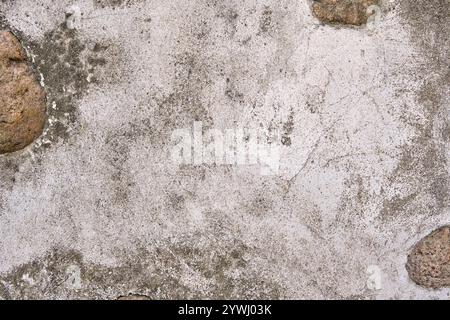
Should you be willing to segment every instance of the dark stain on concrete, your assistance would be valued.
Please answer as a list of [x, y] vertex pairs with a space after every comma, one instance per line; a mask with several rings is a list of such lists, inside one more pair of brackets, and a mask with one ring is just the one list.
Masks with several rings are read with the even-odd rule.
[[368, 205], [370, 205], [370, 200], [372, 196], [366, 182], [367, 177], [361, 175], [357, 173], [352, 173], [344, 182], [344, 191], [340, 197], [340, 202], [336, 219], [336, 225], [344, 225], [348, 227], [352, 225], [356, 228], [359, 226], [354, 222], [364, 218], [363, 217]]
[[5, 18], [3, 14], [0, 11], [0, 29], [9, 29], [9, 27]]
[[88, 71], [84, 69], [79, 57], [87, 47], [77, 38], [76, 31], [67, 29], [62, 25], [46, 34], [43, 41], [39, 43], [31, 43], [31, 49], [36, 56], [36, 68], [42, 73], [46, 86], [49, 102], [56, 102], [56, 111], [52, 106], [48, 106], [49, 116], [64, 121], [57, 121], [47, 136], [56, 140], [68, 137], [67, 129], [72, 125], [76, 125], [78, 116], [77, 108], [74, 103], [74, 100], [81, 97], [87, 86]]
[[243, 104], [245, 103], [244, 94], [240, 92], [235, 84], [230, 78], [226, 78], [226, 85], [225, 94], [227, 98], [231, 101], [239, 104]]
[[[15, 161], [13, 157], [11, 156], [6, 156], [4, 157], [0, 157], [0, 185], [2, 188], [11, 189], [16, 181], [15, 174], [20, 171], [19, 170], [19, 162]], [[0, 209], [1, 207], [1, 196], [0, 194]]]
[[260, 18], [259, 29], [259, 33], [269, 33], [273, 27], [273, 17], [272, 19], [273, 12], [270, 7], [266, 6], [263, 11]]
[[237, 31], [237, 25], [239, 17], [239, 15], [237, 11], [230, 7], [226, 7], [226, 8], [219, 9], [217, 15], [218, 18], [224, 19], [226, 26], [226, 27], [225, 31], [229, 38], [233, 38]]
[[[78, 251], [70, 249], [56, 248], [41, 257], [17, 267], [8, 273], [0, 276], [0, 282], [10, 289], [9, 293], [0, 289], [0, 298], [23, 299], [51, 299], [57, 297], [63, 299], [115, 299], [129, 293], [144, 295], [150, 299], [161, 299], [240, 298], [244, 299], [257, 298], [275, 299], [280, 297], [281, 287], [262, 276], [246, 272], [247, 260], [243, 257], [249, 252], [245, 245], [237, 240], [226, 240], [223, 229], [213, 229], [209, 231], [216, 232], [215, 236], [223, 241], [211, 239], [205, 248], [197, 246], [204, 239], [204, 235], [197, 234], [187, 237], [178, 239], [176, 243], [169, 242], [165, 246], [158, 245], [152, 249], [140, 249], [133, 253], [127, 252], [118, 266], [108, 267], [86, 262]], [[202, 289], [195, 288], [196, 284], [189, 284], [182, 282], [180, 275], [195, 273], [208, 284]], [[70, 267], [79, 271], [79, 279], [71, 279]], [[232, 270], [240, 270], [241, 276], [231, 278], [228, 273]], [[80, 286], [73, 286], [78, 282]]]
[[93, 0], [94, 4], [94, 7], [99, 8], [110, 8], [114, 9], [122, 7], [130, 7], [139, 3], [140, 2], [145, 1], [143, 0]]
[[213, 126], [213, 121], [206, 105], [201, 100], [203, 89], [210, 84], [208, 69], [208, 62], [202, 59], [201, 53], [189, 52], [175, 55], [175, 80], [173, 92], [157, 100], [157, 108], [153, 115], [153, 122], [155, 125], [153, 135], [161, 145], [165, 145], [170, 139], [170, 135], [174, 129], [183, 128], [191, 128], [194, 121], [202, 121], [204, 130]]
[[[432, 1], [419, 0], [415, 1], [403, 1], [399, 3], [400, 16], [409, 27], [410, 36], [422, 54], [426, 63], [420, 65], [416, 71], [424, 75], [422, 87], [417, 91], [416, 100], [418, 104], [422, 106], [426, 119], [425, 123], [409, 120], [407, 124], [415, 128], [417, 136], [403, 146], [400, 161], [391, 179], [391, 183], [400, 183], [408, 185], [412, 191], [404, 197], [396, 197], [386, 200], [382, 212], [383, 218], [392, 218], [405, 214], [421, 214], [430, 215], [437, 214], [450, 203], [450, 182], [447, 169], [447, 160], [444, 139], [446, 128], [439, 124], [438, 120], [448, 123], [448, 117], [446, 95], [446, 88], [449, 82], [449, 72], [448, 67], [450, 59], [447, 54], [450, 48], [448, 37], [450, 26], [448, 22], [449, 11], [448, 1], [444, 0]], [[425, 198], [431, 198], [426, 204], [414, 199]]]
[[130, 196], [131, 189], [135, 184], [133, 176], [126, 167], [126, 164], [129, 158], [130, 146], [133, 142], [133, 137], [130, 137], [120, 130], [117, 132], [111, 133], [106, 137], [105, 142], [106, 152], [103, 157], [105, 163], [108, 167], [108, 173], [110, 176], [111, 185], [113, 194], [111, 196], [112, 204], [122, 206], [127, 204]]
[[430, 59], [430, 64], [435, 65], [441, 73], [448, 73], [448, 62], [450, 58], [448, 55], [448, 51], [444, 49], [449, 47], [448, 34], [450, 30], [449, 18], [450, 8], [448, 0], [436, 0], [432, 1], [422, 0], [406, 0], [398, 3], [400, 15], [404, 21], [410, 28], [410, 36], [423, 51], [423, 54]]
[[65, 24], [61, 24], [60, 26], [46, 33], [43, 40], [39, 42], [30, 42], [29, 47], [35, 58], [35, 67], [43, 75], [43, 79], [48, 97], [48, 107], [49, 117], [56, 119], [53, 124], [47, 128], [46, 138], [52, 142], [58, 142], [60, 139], [67, 140], [73, 133], [69, 131], [75, 129], [80, 125], [78, 120], [79, 114], [76, 103], [86, 92], [90, 84], [98, 84], [98, 80], [95, 76], [96, 69], [105, 67], [107, 62], [104, 53], [108, 46], [100, 44], [95, 44], [91, 50], [86, 42], [80, 39], [76, 30], [71, 30], [66, 28]]
[[248, 213], [257, 217], [262, 217], [266, 216], [271, 213], [275, 209], [274, 206], [273, 201], [270, 196], [256, 193], [253, 199], [251, 199], [249, 204], [247, 205], [246, 209]]
[[4, 284], [0, 281], [0, 299], [9, 300], [11, 300], [11, 297], [8, 290]]
[[287, 147], [292, 145], [291, 136], [294, 130], [294, 113], [292, 109], [287, 119], [288, 120], [283, 123], [283, 128], [281, 140], [282, 145], [287, 146]]
[[185, 198], [183, 195], [180, 195], [176, 193], [172, 193], [166, 197], [168, 197], [168, 199], [167, 199], [169, 206], [169, 208], [175, 211], [183, 211], [186, 209]]

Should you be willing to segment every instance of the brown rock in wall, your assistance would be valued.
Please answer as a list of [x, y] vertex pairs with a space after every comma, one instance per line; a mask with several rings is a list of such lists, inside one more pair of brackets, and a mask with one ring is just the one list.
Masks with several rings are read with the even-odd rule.
[[406, 267], [410, 277], [413, 281], [419, 285], [430, 288], [437, 288], [450, 287], [450, 227], [446, 226], [435, 231], [416, 244], [409, 256]]
[[0, 154], [12, 152], [22, 149], [31, 143], [42, 134], [46, 118], [45, 97], [44, 91], [37, 81], [35, 76], [27, 64], [26, 56], [19, 42], [12, 33], [5, 31], [0, 31]]
[[368, 8], [373, 5], [378, 5], [379, 0], [315, 0], [313, 4], [313, 12], [316, 17], [324, 23], [333, 24], [355, 25], [356, 26], [366, 24], [369, 16], [367, 12]]

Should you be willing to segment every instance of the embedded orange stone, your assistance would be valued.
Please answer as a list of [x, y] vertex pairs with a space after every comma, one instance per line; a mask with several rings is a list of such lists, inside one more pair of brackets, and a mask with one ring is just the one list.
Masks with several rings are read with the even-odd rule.
[[355, 25], [356, 26], [362, 25], [367, 23], [367, 20], [370, 15], [368, 12], [369, 7], [373, 5], [378, 5], [379, 0], [316, 0], [313, 4], [313, 12], [316, 17], [324, 23], [333, 24]]
[[28, 64], [26, 55], [20, 43], [14, 35], [7, 31], [0, 31], [0, 154], [14, 152], [22, 149], [33, 142], [37, 138], [41, 135], [45, 124], [46, 117], [45, 94]]

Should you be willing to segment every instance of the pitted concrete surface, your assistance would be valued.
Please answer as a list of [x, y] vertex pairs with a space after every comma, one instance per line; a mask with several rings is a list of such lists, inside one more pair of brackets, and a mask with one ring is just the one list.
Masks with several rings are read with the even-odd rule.
[[18, 151], [22, 149], [31, 143], [42, 134], [45, 123], [46, 112], [45, 95], [43, 88], [38, 83], [36, 77], [27, 63], [27, 57], [20, 43], [11, 32], [5, 31], [0, 31], [0, 90], [1, 94], [0, 103], [0, 154]]
[[[47, 123], [42, 137], [22, 151], [0, 156], [0, 297], [6, 299], [42, 298], [115, 299], [119, 297], [178, 298], [369, 299], [449, 298], [450, 289], [433, 290], [420, 287], [409, 278], [405, 265], [412, 247], [432, 231], [450, 223], [449, 166], [450, 151], [449, 94], [449, 0], [422, 0], [382, 1], [364, 26], [325, 25], [312, 14], [311, 0], [192, 0], [186, 1], [164, 0], [8, 0], [0, 2], [0, 30], [11, 30], [22, 43], [47, 95]], [[196, 120], [207, 130], [253, 126], [281, 129], [280, 166], [277, 173], [262, 175], [258, 165], [178, 165], [171, 160], [173, 130], [192, 127]]]

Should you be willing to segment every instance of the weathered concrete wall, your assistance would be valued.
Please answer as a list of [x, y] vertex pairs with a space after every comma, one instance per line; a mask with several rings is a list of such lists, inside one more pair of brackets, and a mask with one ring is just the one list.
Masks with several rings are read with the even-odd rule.
[[[449, 0], [383, 0], [364, 26], [323, 25], [312, 13], [312, 0], [191, 0], [187, 1], [163, 0], [8, 0], [0, 2], [0, 29], [13, 31], [23, 44], [47, 96], [47, 122], [42, 136], [35, 143], [18, 152], [0, 155], [0, 298], [114, 298], [131, 293], [156, 298], [448, 298], [450, 289], [424, 289], [410, 280], [405, 265], [412, 246], [433, 230], [450, 223], [449, 168], [450, 147], [449, 98]], [[280, 169], [272, 175], [262, 175], [258, 165], [178, 165], [171, 160], [173, 130], [192, 127], [194, 121], [200, 121], [206, 130], [256, 126], [281, 129]]]

